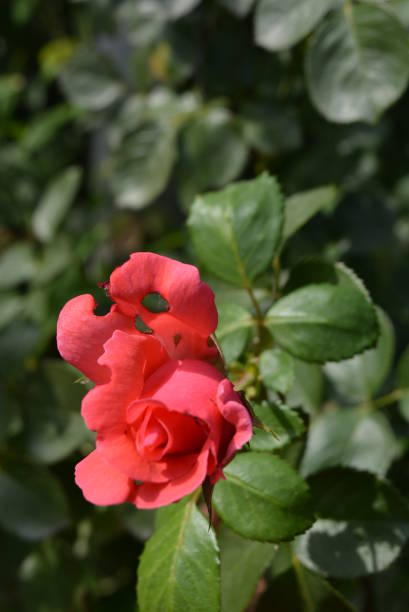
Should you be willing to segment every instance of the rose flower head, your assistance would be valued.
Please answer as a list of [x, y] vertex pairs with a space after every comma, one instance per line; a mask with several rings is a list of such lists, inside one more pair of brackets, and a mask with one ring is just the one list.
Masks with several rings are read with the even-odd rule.
[[63, 358], [83, 372], [95, 384], [82, 401], [82, 415], [88, 428], [96, 432], [96, 448], [76, 466], [76, 482], [87, 500], [98, 505], [105, 505], [131, 502], [139, 508], [155, 508], [177, 501], [200, 486], [207, 479], [212, 485], [223, 476], [222, 468], [251, 437], [252, 427], [250, 415], [230, 382], [212, 363], [217, 356], [217, 350], [209, 341], [217, 326], [217, 312], [212, 291], [200, 278], [197, 268], [151, 253], [134, 253], [126, 263], [114, 270], [105, 288], [113, 303], [110, 312], [104, 316], [94, 315], [95, 301], [91, 295], [81, 295], [70, 300], [61, 311], [57, 326], [57, 345]]

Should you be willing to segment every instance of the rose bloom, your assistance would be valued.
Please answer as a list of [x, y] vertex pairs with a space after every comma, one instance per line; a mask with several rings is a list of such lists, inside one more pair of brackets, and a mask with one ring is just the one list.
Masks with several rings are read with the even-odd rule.
[[[134, 253], [125, 264], [114, 270], [105, 288], [114, 303], [109, 313], [104, 316], [94, 315], [95, 301], [91, 295], [81, 295], [70, 300], [61, 311], [57, 326], [57, 344], [62, 357], [83, 372], [95, 385], [82, 401], [82, 414], [88, 428], [96, 432], [96, 448], [76, 466], [76, 482], [87, 500], [98, 505], [105, 505], [131, 502], [139, 508], [154, 508], [174, 502], [196, 489], [207, 479], [211, 485], [223, 476], [222, 468], [251, 437], [252, 425], [249, 414], [229, 380], [211, 363], [217, 356], [217, 350], [208, 340], [217, 327], [217, 312], [212, 291], [200, 278], [196, 268], [164, 257], [149, 253]], [[165, 300], [162, 312], [153, 312], [144, 306], [144, 299], [151, 293], [158, 294]], [[138, 331], [135, 321], [140, 318], [148, 326], [150, 334]]]

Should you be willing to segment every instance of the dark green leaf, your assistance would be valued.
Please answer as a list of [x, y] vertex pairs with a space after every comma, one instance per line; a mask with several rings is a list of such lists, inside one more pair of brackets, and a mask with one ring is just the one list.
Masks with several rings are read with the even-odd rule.
[[178, 610], [197, 612], [216, 612], [219, 608], [218, 548], [213, 530], [209, 530], [207, 521], [195, 506], [194, 500], [190, 498], [178, 503], [170, 521], [164, 521], [148, 542], [141, 557], [138, 573], [138, 602], [140, 612], [172, 612]]
[[255, 37], [256, 43], [267, 49], [276, 51], [291, 47], [309, 33], [333, 4], [333, 0], [259, 0], [255, 14]]
[[58, 227], [64, 218], [73, 202], [78, 190], [80, 184], [82, 173], [80, 168], [74, 166], [65, 170], [53, 180], [44, 193], [39, 203], [32, 216], [32, 228], [35, 235], [41, 242], [48, 242], [53, 238]]
[[360, 410], [350, 410], [342, 409], [336, 412], [319, 416], [312, 424], [309, 431], [307, 446], [302, 461], [302, 475], [308, 475], [328, 467], [337, 466], [345, 466], [373, 472], [381, 476], [385, 475], [392, 462], [397, 456], [399, 448], [394, 434], [386, 418], [381, 414], [377, 413], [369, 414]]
[[364, 402], [370, 400], [380, 388], [390, 369], [394, 351], [394, 330], [390, 320], [384, 312], [379, 309], [377, 311], [380, 330], [380, 335], [376, 347], [366, 351], [348, 360], [335, 363], [329, 363], [324, 366], [324, 370], [340, 395], [351, 402]]
[[181, 161], [183, 172], [195, 186], [198, 193], [209, 188], [222, 187], [239, 176], [247, 159], [247, 147], [242, 136], [239, 125], [232, 115], [225, 108], [212, 108], [187, 125], [183, 133], [182, 148], [183, 156]]
[[264, 384], [268, 389], [286, 394], [292, 386], [294, 379], [294, 365], [293, 358], [286, 352], [278, 348], [275, 348], [262, 352], [259, 359], [259, 369], [261, 378]]
[[283, 219], [283, 200], [278, 186], [274, 178], [264, 174], [253, 180], [239, 182], [228, 187], [222, 191], [198, 196], [194, 202], [188, 222], [196, 252], [203, 263], [212, 273], [226, 281], [242, 287], [249, 286], [252, 279], [265, 270], [271, 261], [281, 238]]
[[0, 523], [6, 529], [25, 539], [34, 540], [40, 540], [57, 532], [68, 524], [67, 507], [63, 492], [58, 482], [47, 470], [34, 465], [12, 460], [14, 461], [3, 461], [0, 470], [0, 497], [2, 501], [0, 505]]
[[263, 595], [257, 608], [257, 612], [270, 612], [273, 608], [275, 612], [356, 612], [356, 608], [351, 605], [334, 587], [321, 576], [302, 565], [293, 553], [292, 558], [292, 567], [273, 581], [268, 589]]
[[310, 93], [314, 103], [327, 119], [339, 122], [350, 122], [360, 120], [374, 121], [383, 111], [400, 97], [407, 85], [409, 74], [409, 36], [400, 22], [393, 16], [378, 6], [348, 2], [338, 11], [331, 14], [320, 26], [314, 36], [306, 60], [306, 71]]
[[22, 426], [21, 412], [17, 401], [4, 391], [0, 389], [0, 403], [1, 407], [0, 414], [0, 443], [9, 437], [14, 435], [20, 431]]
[[295, 194], [286, 199], [285, 204], [285, 219], [283, 233], [283, 240], [287, 240], [292, 235], [315, 215], [322, 210], [331, 210], [335, 205], [339, 197], [339, 192], [335, 186], [323, 186], [307, 191]]
[[270, 404], [264, 402], [261, 404], [252, 404], [254, 414], [263, 426], [264, 430], [256, 428], [250, 443], [251, 449], [258, 451], [271, 451], [285, 446], [302, 435], [306, 429], [304, 423], [297, 412], [285, 406], [281, 406]]
[[251, 327], [254, 326], [254, 320], [246, 309], [238, 304], [223, 303], [218, 306], [219, 319], [216, 333], [217, 339], [220, 344], [226, 364], [240, 357], [247, 344]]
[[247, 452], [239, 455], [224, 469], [226, 479], [217, 483], [214, 491], [213, 500], [216, 510], [226, 524], [243, 537], [256, 540], [276, 542], [291, 539], [296, 535], [306, 530], [313, 522], [312, 503], [307, 485], [301, 478], [287, 463], [275, 456], [265, 453]]
[[402, 391], [402, 397], [400, 400], [400, 411], [402, 415], [405, 419], [409, 421], [409, 348], [408, 346], [401, 356], [398, 364], [397, 371], [397, 383], [399, 387]]
[[375, 310], [366, 297], [359, 289], [352, 286], [322, 284], [307, 286], [297, 290], [276, 302], [267, 313], [266, 323], [278, 344], [298, 358], [312, 362], [320, 362], [341, 360], [360, 352], [374, 344], [378, 335], [378, 328]]
[[221, 575], [221, 612], [241, 612], [246, 609], [255, 591], [260, 578], [275, 553], [273, 545], [244, 539], [222, 525], [218, 538], [220, 549]]
[[319, 519], [307, 533], [299, 538], [296, 544], [296, 552], [302, 562], [311, 569], [330, 576], [342, 578], [351, 578], [377, 572], [386, 568], [396, 559], [409, 535], [409, 508], [407, 503], [389, 483], [378, 479], [375, 475], [346, 468], [333, 469], [312, 476], [309, 480]]

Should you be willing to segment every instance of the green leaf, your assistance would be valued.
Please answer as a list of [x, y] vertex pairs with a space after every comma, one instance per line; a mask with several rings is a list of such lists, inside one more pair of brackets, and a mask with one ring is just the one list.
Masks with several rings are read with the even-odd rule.
[[322, 415], [313, 421], [309, 431], [307, 445], [302, 462], [301, 472], [305, 476], [333, 466], [344, 466], [373, 472], [381, 476], [385, 475], [394, 459], [397, 457], [399, 448], [394, 434], [387, 419], [381, 414], [377, 413], [369, 414], [360, 410], [342, 409], [336, 412]]
[[371, 347], [376, 341], [378, 334], [378, 327], [375, 309], [364, 294], [356, 286], [320, 284], [307, 286], [293, 292], [276, 302], [268, 312], [265, 322], [277, 343], [290, 353], [301, 359], [312, 362], [334, 361], [344, 359]]
[[68, 522], [67, 507], [64, 494], [57, 480], [46, 470], [37, 466], [19, 461], [2, 460], [0, 471], [0, 497], [2, 501], [0, 505], [0, 524], [7, 530], [25, 539], [32, 540], [40, 540], [53, 534], [67, 526]]
[[141, 557], [138, 572], [138, 602], [140, 612], [173, 612], [179, 610], [195, 612], [216, 612], [219, 608], [218, 548], [213, 530], [209, 530], [207, 521], [195, 506], [194, 499], [190, 498], [176, 504], [175, 511], [171, 512], [171, 520], [164, 521], [147, 543]]
[[286, 352], [278, 348], [275, 348], [262, 352], [259, 359], [259, 369], [261, 378], [264, 384], [268, 389], [286, 394], [292, 386], [294, 379], [294, 365], [293, 358]]
[[324, 384], [322, 370], [321, 366], [304, 362], [294, 358], [295, 382], [287, 395], [287, 401], [290, 406], [300, 406], [310, 414], [315, 414], [321, 406]]
[[1, 407], [0, 414], [0, 443], [19, 432], [22, 427], [21, 411], [17, 401], [3, 390], [0, 388], [0, 403]]
[[338, 393], [345, 399], [353, 403], [369, 401], [378, 391], [385, 379], [391, 367], [395, 345], [393, 325], [383, 310], [377, 309], [378, 319], [380, 327], [380, 335], [376, 347], [367, 351], [348, 360], [335, 363], [329, 363], [324, 366], [324, 371], [335, 387]]
[[219, 319], [216, 332], [216, 336], [222, 350], [224, 358], [227, 363], [239, 358], [245, 348], [248, 341], [251, 327], [254, 326], [254, 320], [246, 309], [238, 304], [228, 303], [223, 303], [218, 306]]
[[188, 222], [196, 252], [203, 263], [212, 273], [226, 281], [242, 287], [248, 287], [253, 279], [267, 268], [280, 242], [283, 220], [283, 200], [277, 183], [273, 177], [264, 174], [253, 180], [236, 183], [221, 191], [200, 196], [195, 199]]
[[29, 281], [34, 275], [36, 270], [36, 265], [34, 249], [31, 243], [24, 241], [19, 241], [12, 244], [10, 247], [3, 251], [0, 257], [0, 290], [9, 289], [23, 282]]
[[123, 504], [115, 507], [116, 514], [119, 516], [125, 528], [137, 539], [141, 541], [147, 540], [153, 534], [156, 510], [140, 510], [129, 504]]
[[238, 123], [229, 111], [223, 108], [210, 108], [186, 126], [182, 134], [182, 157], [181, 162], [183, 173], [195, 186], [198, 192], [209, 188], [222, 187], [239, 176], [246, 162], [248, 151]]
[[246, 609], [256, 589], [259, 580], [275, 553], [274, 548], [270, 543], [264, 543], [247, 540], [242, 538], [222, 524], [218, 537], [220, 549], [221, 575], [221, 612], [241, 612]]
[[159, 3], [159, 7], [166, 12], [167, 16], [172, 19], [177, 19], [183, 16], [191, 11], [199, 4], [201, 0], [161, 0]]
[[74, 166], [65, 170], [55, 178], [47, 188], [32, 216], [32, 228], [35, 235], [41, 242], [49, 242], [54, 236], [59, 225], [63, 220], [74, 200], [80, 184], [82, 173], [80, 168]]
[[7, 326], [9, 322], [18, 317], [20, 313], [24, 310], [25, 304], [24, 297], [18, 293], [12, 292], [2, 293], [1, 297], [0, 308], [0, 329], [1, 329]]
[[301, 564], [297, 557], [293, 553], [292, 558], [292, 567], [273, 581], [268, 589], [263, 595], [257, 607], [257, 612], [270, 612], [272, 604], [275, 612], [356, 612], [356, 608], [326, 580], [321, 576]]
[[397, 368], [397, 383], [399, 388], [403, 391], [402, 396], [399, 403], [400, 411], [403, 417], [409, 422], [409, 347], [407, 347], [401, 356]]
[[79, 111], [68, 104], [60, 104], [34, 117], [25, 130], [22, 141], [22, 147], [31, 153], [34, 153], [38, 151], [56, 137], [61, 128], [79, 115]]
[[175, 132], [168, 122], [148, 120], [139, 124], [124, 135], [122, 140], [114, 148], [112, 160], [112, 186], [117, 206], [124, 208], [139, 209], [145, 207], [161, 193], [166, 186], [172, 170], [176, 155]]
[[285, 446], [301, 436], [305, 431], [305, 426], [303, 421], [297, 413], [297, 412], [284, 405], [280, 406], [264, 402], [261, 404], [252, 404], [254, 414], [263, 426], [263, 430], [255, 428], [253, 436], [250, 442], [251, 449], [257, 451], [272, 451]]
[[286, 199], [285, 204], [285, 219], [283, 233], [283, 240], [287, 240], [292, 235], [296, 232], [315, 215], [322, 210], [331, 210], [336, 204], [339, 197], [339, 190], [334, 186], [330, 185], [316, 188], [308, 191], [297, 193]]
[[275, 456], [265, 453], [248, 452], [236, 455], [234, 460], [224, 468], [225, 480], [217, 482], [213, 496], [213, 503], [219, 515], [228, 526], [243, 537], [256, 540], [276, 542], [291, 539], [296, 535], [306, 530], [313, 522], [312, 503], [307, 485], [297, 473], [284, 461]]
[[73, 104], [83, 109], [91, 112], [104, 110], [120, 98], [124, 90], [124, 86], [118, 79], [112, 68], [109, 64], [107, 57], [96, 51], [95, 47], [80, 47], [67, 64], [61, 76], [61, 81], [63, 89], [67, 96]]
[[346, 468], [334, 468], [311, 477], [309, 481], [316, 506], [316, 511], [319, 519], [307, 533], [299, 538], [295, 546], [297, 555], [304, 564], [311, 569], [327, 575], [339, 578], [352, 578], [381, 571], [389, 566], [399, 554], [409, 535], [409, 505], [388, 482], [378, 479], [375, 475]]
[[320, 26], [313, 37], [306, 60], [306, 74], [311, 97], [318, 110], [329, 120], [346, 123], [359, 120], [374, 121], [381, 113], [398, 99], [406, 88], [409, 76], [409, 36], [400, 22], [393, 16], [377, 5], [344, 3], [342, 9], [329, 15]]
[[240, 17], [247, 15], [251, 8], [254, 3], [254, 0], [218, 0], [220, 4], [229, 10], [234, 14]]
[[289, 48], [306, 36], [321, 19], [324, 14], [333, 6], [333, 0], [260, 0], [257, 6], [255, 14], [255, 40], [257, 44], [269, 50], [276, 51]]

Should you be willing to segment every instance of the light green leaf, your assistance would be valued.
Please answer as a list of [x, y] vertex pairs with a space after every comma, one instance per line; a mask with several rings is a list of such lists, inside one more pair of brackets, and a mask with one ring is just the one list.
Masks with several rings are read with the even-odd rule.
[[381, 571], [389, 566], [399, 554], [409, 535], [409, 505], [388, 482], [378, 479], [375, 475], [346, 468], [334, 468], [311, 477], [309, 481], [316, 505], [318, 520], [309, 531], [298, 539], [295, 546], [296, 554], [306, 566], [325, 575], [340, 578], [352, 578]]
[[261, 451], [271, 451], [285, 446], [305, 433], [305, 426], [303, 421], [297, 412], [284, 405], [282, 406], [270, 404], [264, 402], [261, 404], [251, 404], [255, 415], [262, 425], [264, 429], [255, 428], [253, 436], [250, 442], [250, 446], [252, 450]]
[[259, 369], [261, 378], [264, 384], [268, 389], [286, 394], [291, 387], [294, 381], [294, 365], [293, 358], [286, 352], [278, 348], [275, 348], [262, 352], [259, 359]]
[[162, 10], [166, 13], [169, 18], [173, 19], [177, 19], [183, 16], [193, 10], [202, 0], [160, 0], [159, 5]]
[[344, 359], [371, 347], [376, 341], [378, 334], [378, 327], [375, 309], [364, 294], [358, 288], [351, 285], [332, 285], [324, 283], [317, 285], [309, 285], [293, 292], [276, 302], [268, 312], [265, 322], [277, 343], [290, 353], [301, 359], [312, 362], [334, 361]]
[[297, 473], [286, 462], [271, 454], [252, 452], [238, 454], [224, 469], [226, 480], [219, 481], [214, 489], [213, 502], [218, 513], [228, 526], [243, 537], [256, 540], [275, 542], [292, 539], [296, 535], [306, 530], [313, 523], [312, 502], [307, 485]]
[[36, 269], [36, 263], [34, 249], [31, 243], [24, 241], [19, 241], [14, 243], [0, 254], [0, 290], [9, 289], [23, 282], [28, 281], [34, 276]]
[[277, 183], [273, 177], [264, 174], [253, 180], [236, 183], [219, 192], [211, 193], [197, 197], [193, 205], [188, 222], [196, 252], [203, 263], [212, 273], [226, 281], [239, 286], [247, 287], [255, 277], [265, 270], [271, 261], [280, 241], [283, 221], [283, 200]]
[[287, 240], [293, 234], [316, 214], [321, 211], [331, 209], [334, 207], [339, 197], [339, 190], [334, 186], [323, 186], [308, 191], [297, 193], [286, 199], [285, 204], [285, 219], [283, 233], [283, 240]]
[[218, 537], [220, 549], [221, 575], [221, 612], [241, 612], [246, 609], [256, 589], [259, 580], [275, 553], [274, 548], [270, 543], [264, 543], [243, 539], [222, 524]]
[[260, 0], [257, 6], [255, 14], [255, 42], [268, 50], [276, 51], [289, 48], [306, 36], [321, 19], [324, 14], [333, 6], [335, 0]]
[[251, 8], [254, 3], [254, 0], [218, 0], [220, 4], [229, 10], [234, 14], [240, 17], [244, 17], [249, 12]]
[[290, 406], [300, 406], [310, 414], [315, 414], [319, 409], [321, 405], [323, 393], [324, 383], [322, 371], [322, 367], [318, 365], [304, 362], [294, 358], [295, 382], [287, 395], [287, 401]]
[[177, 503], [176, 509], [171, 515], [171, 520], [164, 521], [147, 543], [141, 557], [138, 572], [138, 602], [140, 612], [174, 612], [181, 610], [188, 612], [216, 612], [219, 608], [218, 548], [213, 530], [209, 529], [207, 521], [196, 507], [193, 498]]
[[75, 53], [66, 66], [61, 76], [61, 80], [62, 86], [67, 96], [73, 104], [87, 111], [101, 111], [112, 105], [122, 94], [124, 90], [124, 86], [118, 79], [112, 68], [109, 64], [107, 57], [97, 52], [94, 47], [81, 47]]
[[381, 113], [398, 99], [406, 88], [409, 77], [409, 36], [400, 22], [386, 11], [375, 5], [345, 2], [342, 9], [329, 15], [320, 26], [313, 37], [306, 60], [306, 74], [311, 97], [318, 110], [329, 120], [344, 123], [361, 120], [374, 122]]
[[25, 539], [32, 540], [40, 540], [57, 532], [68, 524], [67, 506], [64, 494], [57, 480], [46, 470], [37, 466], [19, 461], [3, 460], [0, 469], [0, 497], [2, 501], [0, 505], [0, 524], [7, 530]]
[[122, 208], [141, 209], [153, 201], [165, 188], [172, 170], [176, 155], [175, 132], [167, 122], [148, 120], [139, 124], [133, 129], [125, 134], [114, 150], [112, 159], [113, 167], [112, 186], [117, 206]]
[[74, 200], [80, 184], [82, 173], [80, 168], [74, 166], [65, 170], [55, 178], [47, 188], [32, 216], [32, 228], [35, 235], [41, 242], [49, 242], [54, 236], [59, 225], [63, 220]]
[[335, 363], [329, 363], [324, 366], [324, 371], [334, 385], [338, 393], [345, 399], [353, 403], [364, 402], [370, 400], [380, 388], [390, 369], [393, 357], [395, 344], [393, 327], [391, 321], [382, 310], [377, 309], [378, 319], [380, 327], [380, 335], [376, 347], [366, 351], [348, 360]]
[[238, 304], [227, 303], [223, 303], [218, 306], [219, 319], [216, 332], [216, 336], [222, 350], [225, 361], [229, 363], [239, 357], [245, 348], [248, 341], [251, 327], [254, 326], [254, 320], [246, 309]]
[[399, 449], [395, 436], [385, 416], [378, 413], [369, 414], [360, 410], [343, 409], [336, 412], [322, 415], [312, 422], [309, 432], [307, 446], [302, 460], [301, 469], [302, 474], [306, 476], [326, 468], [337, 466], [344, 466], [373, 472], [381, 476], [385, 475], [394, 459], [397, 457]]

